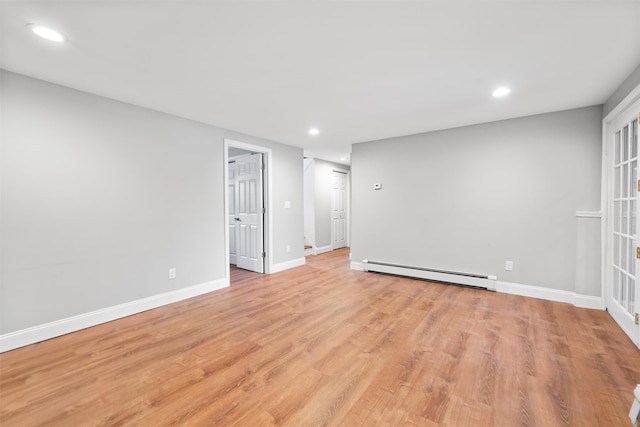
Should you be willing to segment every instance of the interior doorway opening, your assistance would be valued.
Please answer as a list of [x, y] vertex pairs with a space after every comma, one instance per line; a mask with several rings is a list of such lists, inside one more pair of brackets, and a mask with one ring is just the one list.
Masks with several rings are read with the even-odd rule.
[[271, 210], [271, 149], [228, 139], [224, 140], [225, 186], [225, 245], [226, 249], [227, 281], [230, 285], [232, 279], [231, 268], [238, 268], [258, 273], [270, 273], [272, 269], [271, 220], [270, 214]]
[[349, 246], [350, 212], [350, 167], [321, 159], [305, 158], [303, 162], [304, 218], [304, 235], [305, 255], [315, 255]]

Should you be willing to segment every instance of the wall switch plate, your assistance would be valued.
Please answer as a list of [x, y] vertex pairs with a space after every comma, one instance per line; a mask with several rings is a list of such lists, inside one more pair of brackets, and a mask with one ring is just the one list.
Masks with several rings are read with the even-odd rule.
[[286, 245], [286, 252], [289, 253], [291, 252], [291, 247], [290, 245]]
[[513, 269], [513, 261], [505, 261], [505, 270], [508, 271], [512, 271]]
[[175, 279], [176, 277], [176, 270], [175, 268], [171, 268], [170, 270], [169, 268], [168, 275], [169, 279]]
[[290, 209], [291, 205], [291, 202], [289, 201], [285, 201], [284, 204], [284, 208], [286, 209]]

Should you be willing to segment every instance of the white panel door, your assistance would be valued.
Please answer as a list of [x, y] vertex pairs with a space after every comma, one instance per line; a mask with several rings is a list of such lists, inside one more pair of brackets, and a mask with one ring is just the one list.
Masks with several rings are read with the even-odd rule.
[[238, 197], [236, 189], [237, 185], [237, 166], [234, 160], [228, 164], [228, 196], [229, 204], [228, 208], [229, 244], [229, 258], [230, 264], [237, 265], [237, 246], [238, 236], [237, 211]]
[[640, 267], [640, 261], [637, 256], [638, 206], [638, 143], [638, 113], [640, 109], [640, 100], [632, 108], [632, 110], [622, 114], [620, 118], [614, 121], [612, 126], [613, 134], [609, 135], [611, 147], [610, 164], [612, 171], [612, 181], [608, 211], [610, 220], [608, 222], [609, 234], [608, 243], [610, 248], [607, 265], [606, 290], [606, 306], [610, 314], [635, 343], [640, 347], [640, 327], [635, 319], [640, 309], [640, 297], [639, 282], [636, 274]]
[[347, 246], [347, 214], [346, 210], [347, 202], [347, 174], [333, 170], [332, 177], [332, 202], [331, 223], [332, 249], [342, 248]]
[[237, 213], [235, 221], [238, 231], [236, 263], [237, 267], [261, 273], [264, 273], [263, 237], [263, 220], [264, 216], [263, 205], [263, 189], [262, 154], [253, 154], [236, 159], [237, 175], [236, 193], [238, 198]]

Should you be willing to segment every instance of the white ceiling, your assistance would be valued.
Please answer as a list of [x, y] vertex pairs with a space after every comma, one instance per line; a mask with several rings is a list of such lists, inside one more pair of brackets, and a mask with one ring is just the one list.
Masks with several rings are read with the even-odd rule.
[[[335, 161], [349, 153], [352, 143], [603, 103], [621, 82], [640, 64], [640, 0], [373, 1], [185, 1], [72, 1], [6, 1], [0, 3], [0, 68], [59, 84], [271, 140], [305, 148], [306, 154]], [[69, 40], [61, 46], [35, 37], [26, 26], [30, 22], [58, 28]], [[503, 84], [511, 86], [512, 94], [499, 100], [491, 97], [492, 89]], [[313, 137], [306, 132], [313, 126], [320, 128], [320, 135]]]

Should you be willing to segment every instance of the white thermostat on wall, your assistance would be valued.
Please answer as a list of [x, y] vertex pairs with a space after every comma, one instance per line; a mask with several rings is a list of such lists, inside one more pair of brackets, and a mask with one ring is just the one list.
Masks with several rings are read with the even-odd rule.
[[382, 187], [381, 183], [376, 183], [373, 185], [373, 189], [376, 190], [380, 190]]

